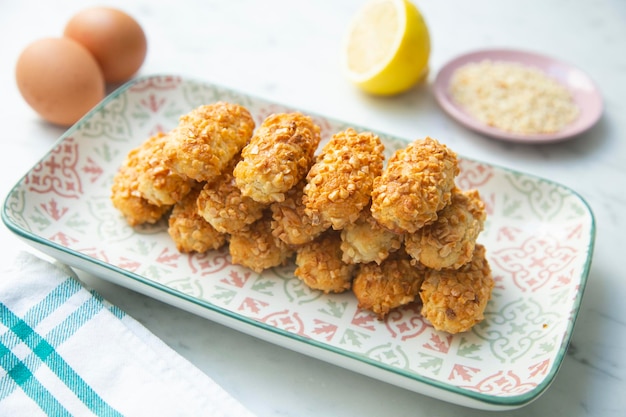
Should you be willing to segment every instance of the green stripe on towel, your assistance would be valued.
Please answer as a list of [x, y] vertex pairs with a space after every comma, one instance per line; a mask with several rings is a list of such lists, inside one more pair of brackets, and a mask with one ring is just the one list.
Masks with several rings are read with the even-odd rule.
[[[65, 409], [35, 377], [34, 372], [38, 367], [44, 364], [95, 414], [101, 416], [122, 416], [119, 412], [104, 401], [54, 349], [73, 335], [81, 327], [90, 320], [99, 312], [105, 308], [101, 302], [91, 296], [71, 314], [55, 327], [45, 337], [34, 331], [38, 324], [50, 314], [60, 307], [82, 287], [76, 280], [69, 278], [56, 288], [42, 301], [31, 308], [22, 319], [9, 310], [4, 304], [0, 303], [0, 310], [3, 324], [8, 330], [0, 336], [0, 362], [6, 373], [0, 380], [0, 401], [19, 386], [48, 415], [64, 415]], [[12, 349], [21, 344], [26, 346], [33, 352], [22, 359], [13, 354]], [[50, 413], [51, 408], [54, 412]]]

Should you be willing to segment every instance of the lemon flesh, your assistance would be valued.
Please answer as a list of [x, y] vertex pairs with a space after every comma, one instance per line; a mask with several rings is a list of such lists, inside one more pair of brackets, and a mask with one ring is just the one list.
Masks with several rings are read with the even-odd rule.
[[346, 36], [344, 54], [344, 67], [348, 78], [361, 89], [371, 94], [384, 95], [393, 95], [406, 91], [418, 82], [427, 71], [430, 52], [430, 37], [425, 21], [414, 4], [407, 0], [371, 0], [359, 11], [353, 20]]

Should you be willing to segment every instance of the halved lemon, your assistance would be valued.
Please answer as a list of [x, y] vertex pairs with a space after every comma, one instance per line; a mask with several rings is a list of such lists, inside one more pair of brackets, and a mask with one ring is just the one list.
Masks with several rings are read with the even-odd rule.
[[349, 80], [366, 92], [378, 95], [393, 95], [406, 91], [417, 83], [427, 72], [430, 53], [430, 37], [426, 23], [416, 6], [408, 0], [371, 0], [355, 15], [348, 29], [344, 42], [343, 59], [343, 68]]

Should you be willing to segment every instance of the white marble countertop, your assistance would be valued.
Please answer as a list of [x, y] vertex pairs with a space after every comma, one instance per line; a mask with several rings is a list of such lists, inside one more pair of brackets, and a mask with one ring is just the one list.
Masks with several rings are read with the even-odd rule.
[[[125, 9], [143, 25], [149, 40], [149, 53], [140, 74], [176, 73], [214, 82], [288, 105], [410, 139], [426, 135], [441, 139], [461, 155], [543, 177], [574, 189], [589, 203], [597, 220], [597, 235], [592, 267], [569, 351], [552, 386], [535, 402], [505, 414], [515, 416], [623, 416], [626, 411], [626, 282], [622, 266], [626, 213], [626, 11], [623, 0], [569, 1], [514, 0], [510, 1], [482, 0], [416, 1], [430, 28], [433, 45], [428, 83], [396, 98], [371, 98], [358, 93], [341, 75], [338, 62], [340, 41], [348, 21], [363, 1], [245, 0], [203, 0], [171, 2], [144, 0], [116, 0], [102, 2]], [[403, 415], [422, 416], [478, 416], [484, 412], [463, 408], [392, 386], [262, 341], [82, 273], [83, 278], [110, 301], [122, 308], [225, 388], [232, 395], [259, 416], [360, 416]], [[469, 132], [443, 114], [437, 106], [431, 91], [433, 77], [446, 61], [463, 52], [484, 47], [514, 47], [547, 54], [580, 67], [596, 81], [604, 97], [605, 114], [592, 130], [570, 141], [549, 145], [520, 145], [500, 142]], [[41, 37], [59, 35], [68, 17], [92, 1], [60, 0], [49, 2], [22, 0], [0, 2], [0, 125], [2, 129], [0, 160], [0, 192], [2, 199], [25, 172], [51, 147], [64, 130], [42, 122], [19, 96], [14, 79], [14, 67], [18, 54], [28, 43]], [[0, 262], [9, 264], [19, 250], [31, 250], [2, 225]]]

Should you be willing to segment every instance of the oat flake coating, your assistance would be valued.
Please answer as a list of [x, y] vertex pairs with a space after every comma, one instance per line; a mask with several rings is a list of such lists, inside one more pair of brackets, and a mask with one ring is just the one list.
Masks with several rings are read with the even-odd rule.
[[288, 244], [296, 246], [304, 244], [313, 240], [328, 228], [322, 224], [313, 225], [312, 220], [305, 212], [305, 208], [302, 202], [303, 193], [303, 189], [306, 182], [302, 180], [285, 194], [285, 200], [281, 202], [276, 202], [270, 205], [272, 213], [272, 233], [281, 240]]
[[138, 188], [139, 184], [139, 175], [142, 169], [142, 145], [131, 150], [114, 176], [111, 191], [111, 201], [114, 207], [122, 213], [127, 223], [131, 226], [135, 226], [146, 223], [155, 223], [163, 217], [172, 207], [168, 205], [158, 206], [150, 203], [143, 197]]
[[227, 237], [225, 234], [219, 232], [201, 217], [197, 214], [196, 203], [199, 187], [189, 193], [183, 200], [175, 205], [168, 219], [168, 233], [176, 245], [178, 250], [185, 253], [194, 252], [202, 253], [211, 250], [219, 249], [226, 243]]
[[411, 259], [403, 250], [395, 252], [379, 265], [374, 262], [359, 265], [353, 283], [353, 291], [358, 301], [359, 308], [371, 311], [377, 315], [380, 320], [384, 319], [391, 310], [414, 302], [417, 297], [425, 275], [425, 268], [411, 265]]
[[[197, 205], [198, 213], [217, 230], [223, 233], [231, 234], [254, 222], [262, 217], [265, 205], [257, 202], [248, 197], [242, 195], [240, 189], [236, 186], [234, 177], [232, 174], [232, 169], [228, 169], [215, 179], [205, 183], [197, 198]], [[234, 166], [233, 162], [230, 167]]]
[[374, 180], [371, 209], [373, 217], [380, 223], [390, 230], [398, 233], [407, 232], [412, 233], [427, 224], [436, 220], [438, 211], [444, 208], [451, 201], [451, 191], [455, 186], [454, 179], [459, 172], [456, 153], [434, 139], [428, 137], [413, 142], [403, 149], [396, 151], [389, 160], [387, 166], [381, 175]]
[[138, 171], [138, 190], [141, 194], [149, 203], [160, 206], [165, 205], [172, 205], [182, 200], [194, 185], [195, 181], [189, 179], [180, 175], [169, 168], [168, 162], [163, 150], [169, 140], [170, 136], [164, 133], [158, 133], [148, 139], [141, 145], [139, 154], [140, 162], [137, 167]]
[[419, 295], [423, 301], [422, 316], [432, 324], [435, 329], [453, 334], [466, 331], [484, 319], [483, 313], [490, 298], [494, 283], [486, 256], [484, 246], [477, 244], [471, 261], [459, 269], [428, 270]]
[[297, 266], [294, 275], [305, 283], [310, 288], [322, 291], [325, 293], [340, 293], [350, 289], [355, 267], [354, 265], [345, 264], [341, 259], [342, 254], [340, 247], [341, 242], [338, 231], [329, 230], [320, 236], [315, 240], [298, 248], [295, 261]]
[[336, 133], [323, 148], [315, 163], [311, 168], [307, 176], [307, 183], [304, 189], [304, 197], [305, 211], [312, 219], [315, 224], [329, 224], [336, 230], [340, 230], [348, 224], [356, 221], [362, 209], [369, 204], [374, 179], [382, 172], [384, 157], [384, 147], [378, 136], [370, 132], [358, 133], [351, 127], [343, 131]]
[[429, 268], [436, 269], [450, 268], [457, 269], [471, 260], [477, 239], [483, 227], [486, 216], [485, 207], [477, 190], [463, 191], [457, 189], [453, 190], [451, 203], [438, 213], [438, 217], [436, 221], [405, 237], [405, 249], [413, 258]]
[[182, 175], [200, 181], [207, 181], [217, 176], [223, 171], [234, 156], [238, 154], [251, 137], [255, 126], [254, 121], [248, 110], [242, 106], [235, 104], [223, 102], [218, 102], [211, 104], [203, 105], [180, 117], [178, 126], [169, 133], [171, 138], [164, 150], [172, 169]]
[[305, 177], [313, 161], [315, 152], [320, 142], [320, 127], [315, 124], [311, 118], [300, 113], [281, 113], [271, 115], [265, 119], [254, 134], [250, 141], [242, 150], [242, 159], [235, 168], [234, 173], [237, 185], [241, 189], [242, 194], [262, 203], [280, 202], [284, 200], [284, 194]]
[[247, 267], [259, 273], [266, 269], [285, 264], [289, 258], [294, 253], [293, 249], [272, 234], [271, 227], [271, 214], [265, 213], [263, 217], [252, 224], [235, 233], [230, 236], [230, 240], [229, 247], [232, 263]]

